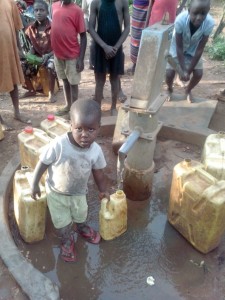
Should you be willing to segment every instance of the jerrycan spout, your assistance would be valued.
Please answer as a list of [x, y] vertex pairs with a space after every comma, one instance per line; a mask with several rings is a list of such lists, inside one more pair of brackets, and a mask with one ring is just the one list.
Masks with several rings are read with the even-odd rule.
[[118, 152], [117, 169], [117, 188], [120, 189], [122, 188], [123, 177], [124, 163], [125, 159], [127, 155], [130, 150], [134, 145], [139, 138], [141, 134], [141, 130], [137, 128], [136, 127], [128, 137], [124, 143], [120, 148]]

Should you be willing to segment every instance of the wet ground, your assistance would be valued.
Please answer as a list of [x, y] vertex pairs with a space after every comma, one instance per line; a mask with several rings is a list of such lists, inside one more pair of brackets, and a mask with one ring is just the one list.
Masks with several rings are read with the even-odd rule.
[[[190, 299], [225, 300], [225, 235], [218, 248], [206, 255], [202, 254], [196, 250], [167, 222], [167, 211], [173, 166], [178, 163], [184, 158], [190, 158], [196, 160], [200, 160], [201, 149], [196, 146], [169, 140], [159, 140], [157, 144], [154, 159], [156, 166], [153, 183], [152, 195], [150, 200], [140, 202], [128, 201], [128, 231], [113, 241], [103, 241], [98, 245], [87, 244], [81, 237], [76, 237], [76, 247], [78, 255], [78, 262], [71, 264], [64, 263], [59, 256], [59, 240], [56, 236], [49, 217], [48, 219], [45, 239], [40, 243], [29, 245], [22, 241], [13, 220], [12, 202], [10, 220], [13, 236], [18, 247], [25, 257], [39, 270], [59, 286], [61, 299], [68, 300], [78, 299], [87, 300], [121, 300], [129, 299], [136, 300], [140, 299], [163, 300]], [[98, 142], [101, 144], [107, 160], [107, 174], [111, 182], [113, 193], [116, 187], [116, 158], [111, 149], [112, 138], [99, 138]], [[97, 195], [96, 188], [91, 178], [89, 190], [89, 208], [88, 223], [98, 230], [98, 214], [100, 206]], [[148, 285], [146, 281], [148, 276], [153, 276], [156, 283], [152, 286]]]

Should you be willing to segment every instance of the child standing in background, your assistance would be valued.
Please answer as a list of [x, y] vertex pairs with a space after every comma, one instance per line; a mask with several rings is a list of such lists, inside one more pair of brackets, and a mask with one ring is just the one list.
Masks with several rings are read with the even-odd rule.
[[[59, 110], [56, 114], [59, 115], [63, 115], [69, 112], [72, 103], [78, 99], [78, 87], [81, 77], [81, 73], [84, 68], [84, 57], [87, 43], [85, 22], [83, 12], [81, 8], [70, 0], [63, 0], [52, 3], [52, 19], [51, 42], [54, 54], [55, 66], [58, 77], [63, 80], [63, 87], [66, 105], [63, 109]], [[81, 39], [79, 44], [78, 35]]]

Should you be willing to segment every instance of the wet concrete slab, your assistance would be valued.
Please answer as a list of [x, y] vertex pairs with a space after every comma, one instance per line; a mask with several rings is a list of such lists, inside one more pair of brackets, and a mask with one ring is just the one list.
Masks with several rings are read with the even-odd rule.
[[[59, 256], [59, 245], [60, 241], [57, 237], [49, 217], [47, 225], [45, 238], [42, 242], [31, 245], [24, 243], [21, 239], [16, 228], [15, 224], [11, 223], [11, 228], [16, 244], [23, 255], [29, 261], [42, 273], [59, 287], [61, 299], [108, 300], [128, 299], [133, 300], [141, 299], [146, 300], [163, 300], [167, 299], [176, 300], [181, 299], [224, 300], [225, 290], [225, 236], [218, 248], [206, 255], [202, 254], [193, 248], [167, 221], [167, 211], [173, 167], [183, 159], [188, 158], [196, 160], [200, 159], [201, 151], [199, 147], [175, 141], [159, 139], [157, 143], [154, 158], [156, 166], [153, 183], [152, 197], [146, 201], [128, 201], [128, 231], [113, 241], [103, 241], [98, 245], [89, 244], [79, 236], [75, 235], [78, 260], [75, 264], [64, 263]], [[111, 138], [102, 138], [97, 141], [101, 144], [107, 160], [107, 173], [109, 177], [113, 193], [116, 188], [116, 158], [111, 149]], [[90, 179], [88, 198], [89, 207], [88, 224], [98, 230], [98, 216], [100, 204], [93, 178]], [[147, 279], [150, 275], [155, 279], [155, 284], [151, 286], [147, 284]], [[12, 207], [9, 219], [13, 220]]]

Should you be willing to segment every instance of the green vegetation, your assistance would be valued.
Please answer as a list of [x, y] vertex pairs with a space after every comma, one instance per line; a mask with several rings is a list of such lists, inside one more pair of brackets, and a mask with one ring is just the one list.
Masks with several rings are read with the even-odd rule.
[[210, 59], [222, 61], [225, 60], [225, 36], [221, 35], [219, 35], [214, 40], [213, 39], [211, 43], [206, 46], [205, 50], [209, 55]]

